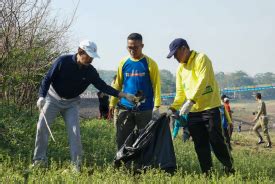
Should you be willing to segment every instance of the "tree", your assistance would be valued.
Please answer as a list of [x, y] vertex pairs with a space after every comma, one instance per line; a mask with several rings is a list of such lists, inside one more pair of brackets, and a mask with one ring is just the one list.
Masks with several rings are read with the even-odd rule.
[[161, 89], [162, 93], [174, 93], [176, 90], [176, 81], [175, 77], [170, 71], [166, 70], [162, 70], [160, 71], [161, 83]]
[[220, 72], [216, 74], [215, 73], [215, 77], [218, 83], [220, 88], [226, 88], [228, 85], [227, 81], [227, 77], [225, 73], [224, 72]]
[[59, 22], [57, 17], [50, 18], [51, 17], [49, 6], [52, 0], [2, 0], [2, 5], [0, 14], [1, 20], [1, 27], [0, 32], [1, 38], [0, 51], [0, 75], [2, 78], [1, 90], [3, 95], [2, 99], [9, 103], [11, 100], [20, 107], [24, 106], [32, 108], [32, 105], [36, 99], [39, 83], [47, 70], [51, 64], [52, 60], [59, 55], [68, 51], [66, 39], [66, 34], [72, 22], [73, 17], [68, 21]]
[[[260, 73], [255, 75], [254, 80], [257, 85], [272, 84], [274, 84], [275, 82], [275, 74], [271, 72], [268, 72], [264, 73]], [[275, 90], [273, 89], [269, 89], [261, 91], [262, 94], [264, 98], [270, 98], [268, 99], [274, 98], [275, 94]]]

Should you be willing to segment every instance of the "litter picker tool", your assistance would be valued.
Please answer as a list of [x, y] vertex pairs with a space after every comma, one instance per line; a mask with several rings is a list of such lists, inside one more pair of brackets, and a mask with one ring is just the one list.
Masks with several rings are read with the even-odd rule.
[[48, 123], [46, 117], [45, 118], [45, 114], [42, 108], [41, 110], [42, 114], [45, 121], [45, 123], [49, 132], [52, 139], [56, 144], [56, 142], [54, 138]]

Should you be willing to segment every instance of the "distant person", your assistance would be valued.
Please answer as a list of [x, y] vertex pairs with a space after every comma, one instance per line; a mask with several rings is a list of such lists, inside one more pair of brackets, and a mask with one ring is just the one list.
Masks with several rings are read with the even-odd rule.
[[[123, 89], [123, 91], [134, 95], [142, 91], [146, 100], [136, 108], [135, 104], [129, 102], [122, 98], [119, 103], [119, 107], [117, 119], [114, 122], [116, 126], [117, 148], [118, 150], [123, 145], [126, 139], [129, 135], [134, 129], [136, 127], [140, 129], [144, 128], [148, 124], [152, 118], [158, 119], [160, 115], [159, 108], [161, 104], [161, 92], [160, 75], [157, 63], [152, 59], [143, 53], [142, 50], [144, 46], [143, 42], [142, 35], [138, 33], [131, 33], [127, 39], [127, 49], [130, 55], [121, 60], [118, 68], [116, 81], [113, 87], [119, 90]], [[117, 104], [117, 98], [112, 97], [110, 101], [110, 111], [112, 112]]]
[[242, 127], [242, 121], [240, 121], [238, 125], [238, 132], [240, 133], [242, 130], [241, 131]]
[[258, 103], [258, 110], [256, 116], [253, 120], [253, 122], [257, 123], [255, 125], [253, 128], [253, 130], [258, 137], [259, 138], [258, 143], [259, 144], [260, 144], [264, 143], [263, 139], [261, 135], [258, 130], [260, 129], [258, 128], [262, 128], [265, 138], [266, 136], [267, 143], [266, 148], [271, 148], [271, 140], [268, 131], [268, 119], [266, 105], [264, 101], [262, 99], [261, 93], [256, 93], [255, 98]]
[[229, 114], [230, 118], [232, 122], [229, 127], [229, 135], [231, 139], [232, 135], [234, 128], [233, 119], [232, 115], [233, 111], [231, 109], [230, 104], [229, 97], [225, 96], [227, 95], [222, 95], [223, 103], [224, 106], [226, 110]]
[[100, 77], [96, 69], [91, 64], [94, 58], [98, 58], [97, 47], [95, 43], [88, 40], [85, 40], [79, 43], [77, 54], [66, 55], [58, 57], [47, 73], [42, 82], [39, 91], [39, 98], [37, 102], [37, 106], [40, 110], [40, 114], [37, 126], [34, 154], [33, 161], [34, 159], [33, 167], [42, 167], [47, 165], [47, 159], [46, 154], [48, 143], [48, 138], [49, 132], [46, 125], [45, 118], [50, 126], [58, 114], [61, 113], [66, 123], [70, 146], [71, 157], [71, 161], [73, 165], [73, 171], [79, 172], [80, 170], [82, 153], [82, 147], [80, 135], [79, 112], [80, 94], [84, 92], [89, 85], [92, 84], [98, 89], [110, 95], [121, 98], [122, 97], [130, 101], [134, 100], [134, 95], [121, 92], [107, 85]]
[[[220, 108], [221, 116], [222, 120], [222, 124], [224, 135], [226, 139], [226, 143], [227, 143], [229, 149], [232, 150], [231, 144], [230, 141], [230, 129], [232, 122], [232, 121], [227, 110], [226, 110], [224, 105], [222, 105]], [[223, 104], [223, 98], [223, 97], [221, 97], [221, 100]]]
[[99, 113], [100, 111], [99, 119], [106, 119], [108, 118], [109, 108], [109, 96], [101, 91], [100, 91], [96, 94], [98, 95], [99, 105]]
[[224, 166], [224, 170], [227, 174], [235, 172], [233, 165], [233, 160], [226, 144], [222, 131], [221, 119], [219, 107], [221, 106], [219, 88], [214, 73], [211, 61], [205, 54], [190, 50], [189, 46], [185, 40], [181, 38], [178, 38], [173, 40], [169, 46], [170, 52], [167, 57], [168, 58], [174, 57], [179, 63], [176, 76], [176, 95], [173, 103], [167, 112], [167, 115], [173, 114], [176, 110], [180, 110], [180, 115], [188, 115], [188, 128], [192, 137], [202, 172], [208, 174], [211, 170], [213, 166], [211, 155], [210, 144], [216, 156]]

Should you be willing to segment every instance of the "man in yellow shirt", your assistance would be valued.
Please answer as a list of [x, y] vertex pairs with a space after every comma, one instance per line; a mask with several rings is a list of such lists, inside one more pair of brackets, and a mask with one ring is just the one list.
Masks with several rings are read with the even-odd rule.
[[[119, 89], [134, 95], [141, 92], [145, 96], [145, 101], [138, 106], [138, 107], [123, 97], [118, 104], [118, 109], [117, 114], [114, 119], [116, 127], [116, 134], [117, 148], [119, 149], [124, 143], [126, 139], [136, 126], [139, 129], [143, 129], [152, 118], [152, 116], [157, 119], [159, 116], [159, 108], [161, 103], [160, 80], [160, 76], [158, 68], [156, 62], [149, 57], [143, 54], [142, 51], [144, 45], [142, 40], [142, 36], [137, 33], [133, 33], [128, 36], [127, 43], [127, 48], [130, 55], [121, 60], [118, 68], [116, 81], [113, 86], [115, 89]], [[110, 112], [113, 112], [113, 110], [117, 104], [118, 98], [111, 98], [109, 106], [110, 106]]]
[[180, 115], [188, 115], [188, 122], [187, 122], [189, 130], [194, 142], [195, 148], [202, 172], [208, 174], [213, 165], [211, 155], [210, 144], [218, 160], [224, 165], [224, 169], [226, 173], [234, 173], [233, 162], [230, 152], [225, 142], [225, 139], [222, 130], [220, 113], [219, 108], [221, 105], [219, 93], [219, 88], [215, 78], [214, 73], [210, 59], [205, 54], [199, 53], [190, 49], [186, 41], [181, 38], [173, 40], [169, 46], [170, 52], [167, 57], [168, 58], [174, 57], [179, 63], [176, 78], [176, 95], [173, 103], [170, 107], [167, 113], [169, 115], [175, 111], [180, 109]]

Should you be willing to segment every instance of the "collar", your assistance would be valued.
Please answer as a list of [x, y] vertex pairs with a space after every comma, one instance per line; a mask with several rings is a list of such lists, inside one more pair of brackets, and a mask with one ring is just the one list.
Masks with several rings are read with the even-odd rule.
[[187, 62], [188, 63], [183, 63], [186, 65], [190, 63], [194, 58], [196, 54], [197, 53], [193, 50], [191, 50], [191, 53], [189, 58]]
[[73, 54], [72, 56], [72, 60], [77, 64], [77, 54]]
[[128, 57], [133, 61], [139, 61], [145, 58], [145, 57], [144, 53], [140, 59], [135, 59], [130, 56]]
[[77, 65], [79, 69], [83, 69], [88, 68], [93, 65], [88, 65], [88, 66], [80, 64], [77, 62], [77, 54], [73, 54], [72, 57], [73, 62]]

